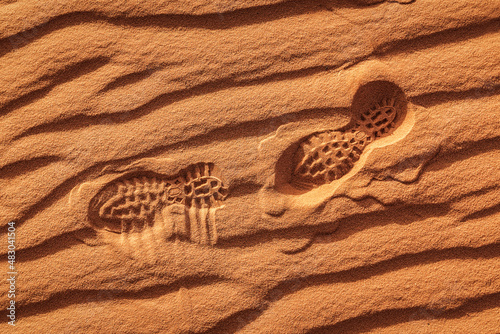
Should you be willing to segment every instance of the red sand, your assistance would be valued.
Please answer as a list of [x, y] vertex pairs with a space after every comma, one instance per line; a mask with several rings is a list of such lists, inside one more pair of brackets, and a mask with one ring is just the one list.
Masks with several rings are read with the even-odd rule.
[[[500, 33], [498, 1], [295, 1], [273, 0], [233, 1], [152, 1], [0, 0], [0, 209], [3, 259], [7, 259], [7, 223], [16, 222], [16, 327], [2, 323], [1, 333], [478, 333], [500, 333]], [[3, 284], [1, 304], [5, 321], [10, 300], [5, 296], [9, 285]]]

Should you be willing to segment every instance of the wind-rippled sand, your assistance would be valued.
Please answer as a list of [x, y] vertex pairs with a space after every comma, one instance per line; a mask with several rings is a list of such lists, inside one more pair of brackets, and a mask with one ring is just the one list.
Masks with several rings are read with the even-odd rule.
[[[368, 1], [354, 0], [152, 1], [0, 0], [0, 212], [3, 240], [7, 240], [7, 223], [16, 221], [18, 279], [16, 283], [17, 331], [27, 333], [500, 333], [500, 1]], [[360, 153], [329, 181], [312, 184], [297, 178], [297, 151], [302, 141], [331, 132], [338, 137], [361, 127], [353, 123], [358, 114], [396, 97], [397, 122], [387, 134], [359, 148]], [[0, 305], [5, 311], [9, 300], [2, 298]]]

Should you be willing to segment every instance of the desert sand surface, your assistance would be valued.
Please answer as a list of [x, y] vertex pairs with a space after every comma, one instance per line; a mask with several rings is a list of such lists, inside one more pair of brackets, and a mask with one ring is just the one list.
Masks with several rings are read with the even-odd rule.
[[[500, 333], [500, 1], [432, 0], [248, 0], [146, 0], [0, 0], [0, 212], [3, 276], [8, 277], [8, 231], [15, 231], [15, 297], [8, 298], [9, 284], [2, 284], [2, 333], [308, 333]], [[8, 323], [8, 305], [15, 300], [15, 327]]]

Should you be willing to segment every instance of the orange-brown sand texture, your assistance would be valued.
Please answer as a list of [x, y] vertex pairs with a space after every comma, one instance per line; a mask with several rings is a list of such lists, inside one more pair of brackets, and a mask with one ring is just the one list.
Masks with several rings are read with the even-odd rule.
[[7, 263], [7, 223], [16, 223], [16, 327], [7, 325], [8, 284], [2, 283], [2, 333], [308, 333], [500, 333], [500, 1], [434, 0], [292, 0], [157, 0], [0, 0], [0, 210], [2, 263]]

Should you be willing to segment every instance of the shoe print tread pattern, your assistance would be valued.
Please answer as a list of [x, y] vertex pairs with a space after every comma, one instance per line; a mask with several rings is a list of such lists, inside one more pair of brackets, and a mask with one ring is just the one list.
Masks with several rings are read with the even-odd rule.
[[[220, 207], [228, 195], [228, 189], [219, 177], [214, 174], [215, 166], [211, 163], [200, 163], [189, 166], [174, 177], [169, 177], [157, 174], [125, 176], [105, 186], [91, 201], [89, 210], [91, 218], [100, 220], [104, 229], [118, 233], [129, 233], [140, 232], [157, 224], [164, 224], [168, 230], [168, 236], [176, 236], [176, 231], [184, 231], [181, 237], [187, 237], [191, 242], [215, 244], [216, 240], [215, 221], [214, 210]], [[169, 211], [164, 209], [175, 204], [185, 206], [185, 226], [181, 227], [166, 221], [171, 218], [161, 216]]]
[[351, 170], [359, 159], [366, 146], [377, 139], [391, 134], [397, 128], [396, 121], [398, 116], [395, 97], [381, 99], [379, 103], [353, 117], [350, 128], [342, 131], [327, 131], [310, 135], [300, 143], [294, 157], [295, 165], [291, 183], [295, 188], [309, 190], [313, 187], [328, 183], [341, 178]]

